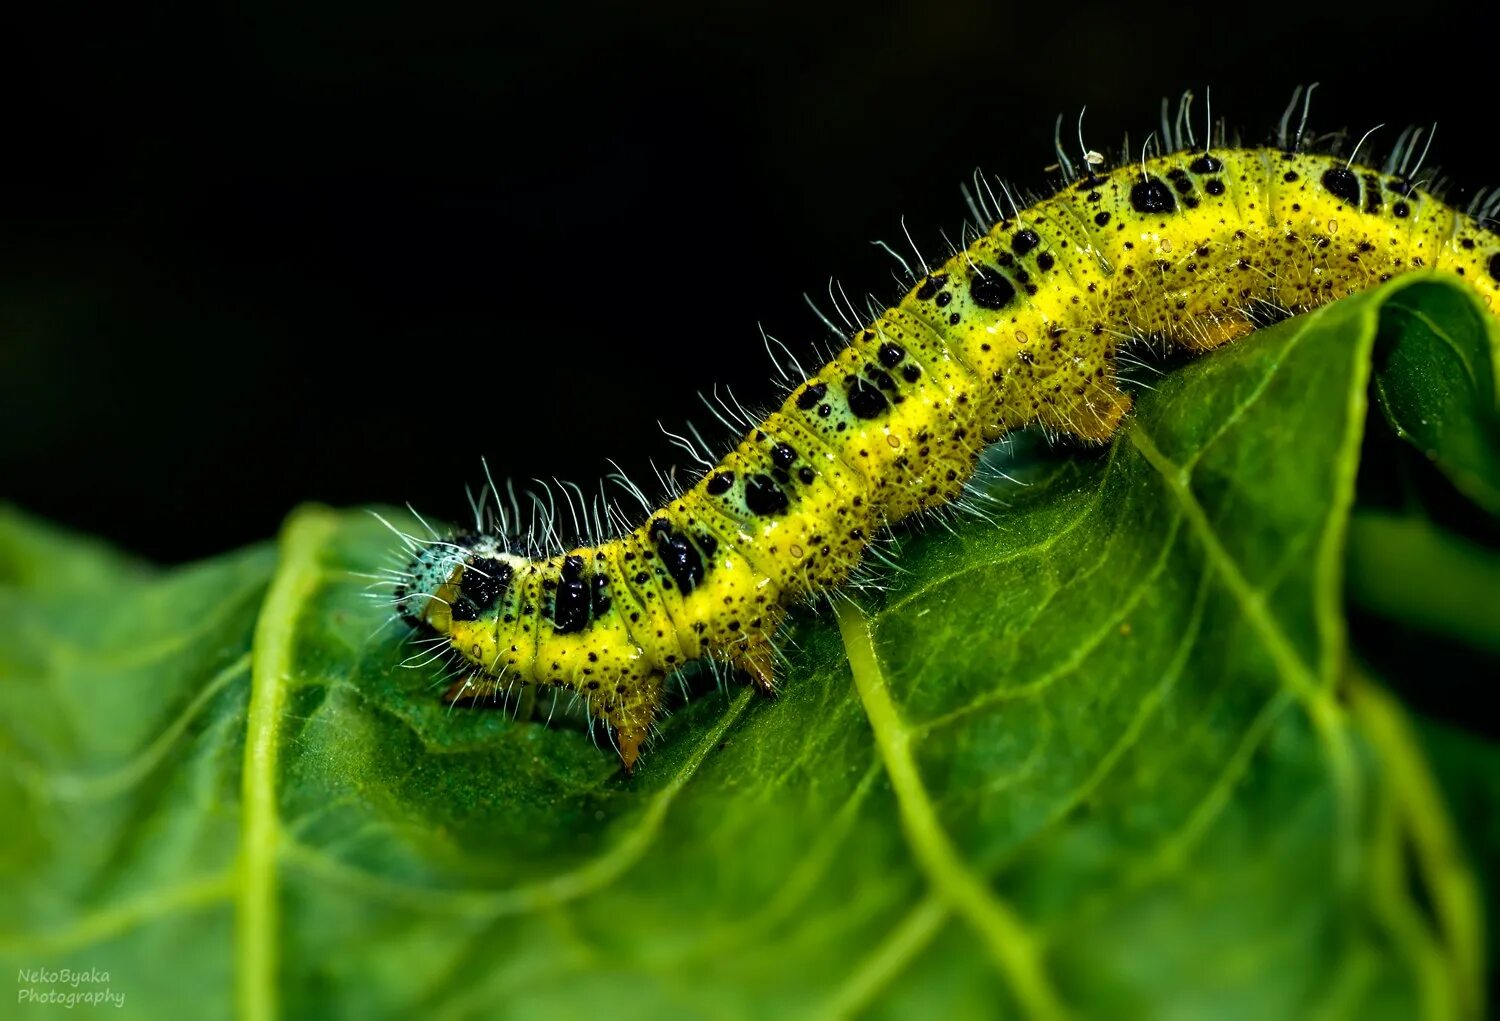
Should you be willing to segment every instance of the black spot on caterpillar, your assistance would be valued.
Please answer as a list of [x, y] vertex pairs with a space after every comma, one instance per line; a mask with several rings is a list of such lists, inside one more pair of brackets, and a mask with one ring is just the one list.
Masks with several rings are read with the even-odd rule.
[[875, 318], [692, 486], [616, 537], [541, 551], [500, 531], [431, 542], [405, 537], [415, 559], [396, 581], [395, 609], [406, 621], [446, 642], [472, 673], [449, 696], [470, 699], [521, 684], [570, 690], [584, 698], [590, 715], [612, 727], [626, 769], [633, 767], [658, 711], [666, 676], [686, 662], [707, 658], [731, 664], [768, 692], [774, 687], [772, 641], [787, 607], [846, 582], [880, 529], [958, 498], [987, 441], [1032, 423], [1094, 443], [1111, 438], [1131, 408], [1115, 381], [1121, 337], [1151, 336], [1193, 351], [1208, 351], [1249, 333], [1265, 309], [1293, 313], [1317, 307], [1401, 273], [1428, 267], [1459, 273], [1493, 309], [1500, 290], [1500, 238], [1489, 228], [1494, 205], [1461, 212], [1414, 182], [1417, 135], [1407, 133], [1379, 172], [1341, 156], [1301, 152], [1302, 128], [1289, 140], [1285, 117], [1276, 146], [1240, 148], [1173, 137], [1177, 150], [1106, 169], [1093, 152], [1080, 179], [1059, 146], [1063, 188], [1026, 208], [976, 200], [973, 213], [987, 227], [936, 271], [927, 267], [902, 298]]

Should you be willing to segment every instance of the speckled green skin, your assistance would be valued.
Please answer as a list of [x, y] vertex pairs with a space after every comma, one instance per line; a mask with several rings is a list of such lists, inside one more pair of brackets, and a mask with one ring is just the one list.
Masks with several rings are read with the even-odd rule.
[[[1132, 338], [1151, 335], [1191, 349], [1209, 350], [1254, 328], [1249, 313], [1266, 305], [1295, 312], [1321, 305], [1400, 273], [1426, 268], [1459, 273], [1493, 309], [1500, 284], [1500, 238], [1432, 196], [1342, 159], [1260, 148], [1177, 153], [1090, 177], [1006, 220], [922, 280], [791, 395], [705, 478], [618, 539], [534, 562], [506, 553], [500, 539], [471, 540], [471, 552], [446, 555], [418, 615], [475, 667], [455, 697], [483, 696], [516, 683], [571, 689], [613, 730], [629, 769], [657, 711], [665, 676], [689, 661], [711, 656], [734, 664], [768, 689], [772, 683], [770, 640], [786, 606], [846, 581], [875, 532], [906, 517], [957, 498], [985, 446], [1008, 430], [1035, 423], [1094, 442], [1110, 438], [1131, 405], [1115, 383], [1115, 351]], [[508, 575], [502, 592], [465, 602], [464, 575], [484, 563], [489, 576]], [[580, 621], [577, 611], [580, 583], [589, 596]]]

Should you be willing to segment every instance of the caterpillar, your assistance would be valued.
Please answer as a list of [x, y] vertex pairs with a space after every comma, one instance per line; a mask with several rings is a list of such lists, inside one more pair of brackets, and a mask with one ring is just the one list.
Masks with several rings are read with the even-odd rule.
[[789, 386], [785, 400], [690, 486], [611, 538], [592, 537], [547, 547], [502, 527], [424, 539], [402, 533], [410, 563], [388, 576], [396, 614], [456, 660], [466, 673], [445, 697], [470, 702], [524, 685], [570, 692], [606, 727], [627, 772], [633, 769], [660, 709], [666, 677], [694, 660], [727, 665], [766, 693], [775, 691], [775, 636], [789, 607], [840, 586], [859, 568], [873, 539], [898, 521], [945, 507], [961, 497], [984, 448], [1010, 431], [1033, 425], [1095, 445], [1110, 439], [1131, 410], [1131, 398], [1118, 386], [1116, 366], [1123, 345], [1142, 337], [1202, 353], [1238, 339], [1273, 317], [1312, 309], [1405, 272], [1446, 271], [1466, 279], [1493, 310], [1500, 291], [1500, 236], [1487, 226], [1496, 203], [1455, 210], [1419, 177], [1418, 132], [1407, 132], [1378, 171], [1341, 155], [1304, 151], [1308, 88], [1296, 132], [1288, 130], [1296, 94], [1269, 146], [1237, 147], [1211, 119], [1203, 145], [1193, 138], [1185, 95], [1175, 126], [1165, 125], [1162, 149], [1113, 166], [1085, 146], [1079, 165], [1057, 144], [1057, 191], [1023, 207], [1002, 184], [1003, 206], [986, 184], [970, 195], [977, 226], [944, 264], [909, 273], [906, 294], [853, 334], [827, 364]]

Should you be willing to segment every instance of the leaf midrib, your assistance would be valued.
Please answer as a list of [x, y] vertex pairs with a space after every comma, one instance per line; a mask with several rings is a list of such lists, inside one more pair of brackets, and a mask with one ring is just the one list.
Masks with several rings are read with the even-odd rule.
[[307, 508], [296, 513], [284, 530], [278, 566], [257, 620], [251, 650], [251, 689], [243, 765], [240, 840], [237, 870], [234, 964], [237, 1014], [245, 1021], [273, 1021], [278, 1015], [279, 1003], [277, 946], [280, 934], [277, 858], [281, 836], [277, 807], [276, 772], [279, 749], [279, 729], [287, 694], [299, 612], [316, 586], [321, 572], [318, 554], [337, 526], [337, 516], [324, 508]]

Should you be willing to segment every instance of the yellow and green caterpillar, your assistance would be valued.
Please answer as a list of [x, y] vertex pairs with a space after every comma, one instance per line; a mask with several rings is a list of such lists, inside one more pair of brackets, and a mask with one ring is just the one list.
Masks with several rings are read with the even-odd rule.
[[1079, 175], [1059, 149], [1065, 185], [1055, 195], [1006, 214], [981, 198], [977, 209], [993, 226], [938, 268], [925, 270], [902, 299], [857, 332], [831, 361], [805, 380], [704, 477], [618, 538], [543, 555], [504, 534], [457, 534], [439, 542], [407, 538], [415, 558], [396, 580], [395, 607], [405, 620], [449, 646], [469, 673], [448, 696], [473, 700], [522, 684], [572, 691], [611, 729], [626, 769], [632, 768], [656, 718], [668, 674], [705, 657], [731, 665], [767, 692], [773, 688], [773, 639], [787, 607], [846, 582], [879, 531], [909, 516], [944, 506], [960, 496], [984, 447], [1009, 431], [1034, 424], [1096, 443], [1110, 438], [1130, 410], [1130, 398], [1116, 386], [1116, 351], [1133, 338], [1150, 337], [1207, 352], [1251, 331], [1264, 311], [1303, 312], [1407, 271], [1447, 271], [1468, 280], [1492, 309], [1500, 292], [1500, 236], [1484, 226], [1484, 210], [1457, 211], [1412, 180], [1410, 135], [1381, 172], [1339, 157], [1299, 152], [1301, 129], [1289, 142], [1284, 121], [1277, 146], [1249, 148], [1194, 147], [1104, 171], [1090, 152]]

